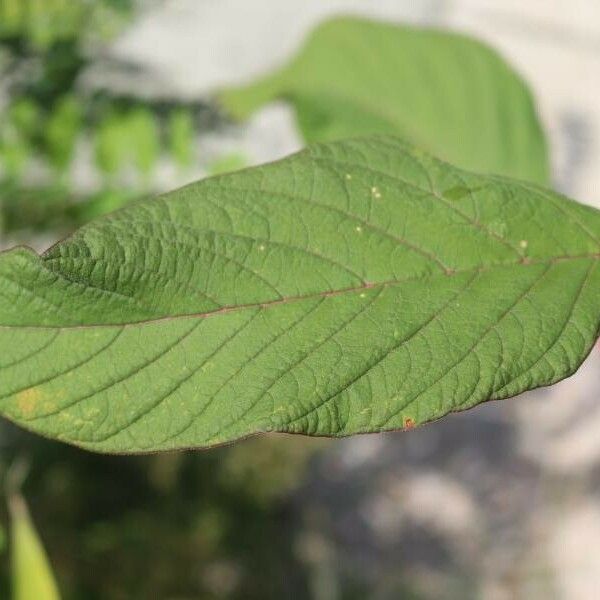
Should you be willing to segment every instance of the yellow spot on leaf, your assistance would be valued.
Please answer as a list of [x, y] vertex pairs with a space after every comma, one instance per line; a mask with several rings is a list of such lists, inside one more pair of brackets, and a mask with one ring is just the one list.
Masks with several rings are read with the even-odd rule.
[[36, 388], [29, 388], [17, 394], [16, 399], [17, 405], [20, 412], [24, 417], [28, 417], [33, 414], [42, 397], [41, 392]]

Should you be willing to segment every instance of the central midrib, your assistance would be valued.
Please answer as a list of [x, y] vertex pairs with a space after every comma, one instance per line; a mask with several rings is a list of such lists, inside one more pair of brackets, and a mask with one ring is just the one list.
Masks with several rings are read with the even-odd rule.
[[[195, 318], [202, 319], [254, 308], [266, 309], [274, 306], [288, 304], [317, 298], [332, 297], [359, 292], [380, 287], [387, 287], [430, 278], [445, 277], [452, 277], [457, 275], [475, 272], [484, 273], [500, 268], [521, 266], [525, 268], [531, 266], [550, 265], [579, 260], [600, 259], [600, 253], [589, 253], [591, 254], [557, 256], [546, 259], [531, 260], [526, 258], [518, 261], [500, 262], [484, 266], [477, 266], [443, 272], [428, 273], [401, 279], [393, 279], [377, 282], [367, 282], [361, 285], [333, 290], [327, 290], [303, 295], [291, 296], [260, 302], [224, 306], [215, 310], [198, 313], [183, 313], [124, 323], [104, 323], [60, 326], [16, 325], [0, 325], [0, 329], [34, 329], [38, 330], [59, 329], [63, 330], [118, 327], [125, 328], [164, 321], [187, 318]], [[54, 271], [56, 275], [61, 276], [61, 273]]]

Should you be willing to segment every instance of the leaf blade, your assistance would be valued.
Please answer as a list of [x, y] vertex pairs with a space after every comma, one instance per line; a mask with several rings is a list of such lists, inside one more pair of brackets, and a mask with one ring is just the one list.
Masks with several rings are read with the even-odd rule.
[[15, 493], [9, 499], [9, 506], [11, 518], [12, 558], [12, 572], [13, 600], [29, 600], [33, 598], [41, 600], [60, 600], [60, 594], [45, 551], [33, 524], [24, 500], [19, 494]]
[[476, 404], [554, 382], [574, 372], [596, 340], [600, 318], [599, 212], [529, 184], [464, 172], [425, 155], [392, 138], [370, 138], [316, 146], [277, 163], [209, 179], [151, 201], [145, 201], [93, 222], [40, 257], [22, 248], [0, 255], [0, 374], [0, 408], [4, 415], [40, 433], [99, 451], [134, 452], [220, 444], [255, 433], [273, 431], [337, 436], [413, 426]]
[[312, 32], [299, 52], [285, 65], [273, 73], [246, 85], [223, 90], [219, 96], [222, 105], [234, 118], [245, 119], [265, 104], [279, 99], [292, 103], [303, 138], [310, 143], [371, 134], [395, 134], [430, 152], [466, 169], [489, 173], [499, 173], [547, 185], [550, 178], [547, 143], [532, 98], [525, 82], [496, 52], [478, 40], [456, 33], [402, 26], [353, 17], [339, 17], [324, 22]]

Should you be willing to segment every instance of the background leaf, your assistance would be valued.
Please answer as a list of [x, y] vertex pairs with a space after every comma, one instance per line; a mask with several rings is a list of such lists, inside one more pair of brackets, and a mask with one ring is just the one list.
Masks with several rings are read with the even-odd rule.
[[545, 138], [526, 84], [494, 51], [482, 43], [466, 36], [440, 31], [399, 26], [350, 17], [331, 20], [318, 27], [290, 63], [274, 73], [245, 87], [227, 90], [220, 95], [223, 105], [234, 117], [245, 118], [266, 103], [282, 98], [291, 102], [296, 111], [299, 126], [306, 141], [323, 141], [374, 133], [394, 133], [459, 166], [477, 171], [498, 173], [544, 184], [549, 182], [549, 167]]
[[15, 493], [10, 496], [9, 504], [12, 527], [12, 560], [13, 600], [59, 600], [60, 597], [56, 583], [42, 544], [36, 532], [24, 500], [20, 494]]
[[470, 174], [411, 149], [394, 138], [369, 138], [315, 146], [277, 163], [211, 178], [158, 198], [133, 205], [86, 226], [41, 256], [21, 247], [0, 255], [1, 410], [5, 415], [35, 431], [98, 451], [129, 452], [218, 444], [257, 432], [275, 431], [335, 436], [411, 427], [490, 399], [504, 398], [566, 377], [578, 367], [597, 337], [600, 318], [600, 213], [533, 185], [498, 177]]

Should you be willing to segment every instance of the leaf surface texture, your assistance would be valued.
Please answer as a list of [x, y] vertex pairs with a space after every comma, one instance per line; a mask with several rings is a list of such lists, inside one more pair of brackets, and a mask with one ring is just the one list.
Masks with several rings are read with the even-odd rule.
[[99, 451], [134, 452], [215, 445], [256, 433], [272, 431], [334, 436], [411, 427], [491, 399], [499, 399], [560, 380], [575, 371], [597, 339], [600, 316], [600, 213], [532, 184], [465, 172], [420, 152], [389, 136], [315, 145], [280, 162], [210, 178], [152, 200], [143, 201], [92, 222], [41, 256], [23, 247], [0, 254], [0, 412], [37, 433]]

